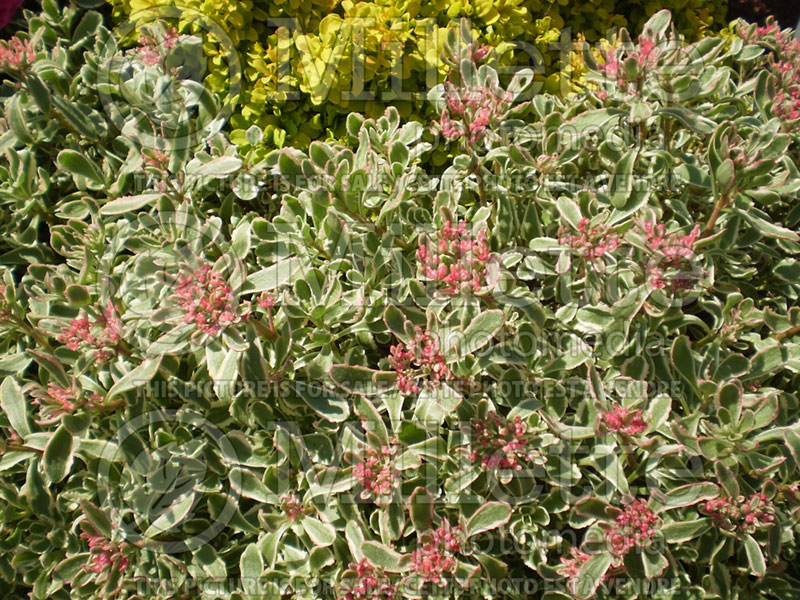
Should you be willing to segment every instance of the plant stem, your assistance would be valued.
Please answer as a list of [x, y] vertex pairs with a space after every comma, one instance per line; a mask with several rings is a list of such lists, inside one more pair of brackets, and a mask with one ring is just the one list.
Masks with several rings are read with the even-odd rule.
[[729, 200], [728, 192], [722, 194], [717, 202], [707, 223], [703, 231], [701, 238], [709, 237], [713, 232], [716, 223], [723, 209]]

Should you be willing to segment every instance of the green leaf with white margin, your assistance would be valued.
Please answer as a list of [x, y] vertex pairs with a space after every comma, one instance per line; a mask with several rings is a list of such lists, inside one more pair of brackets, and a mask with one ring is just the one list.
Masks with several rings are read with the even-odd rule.
[[301, 525], [306, 533], [315, 545], [323, 547], [332, 545], [336, 539], [336, 529], [330, 524], [324, 523], [318, 519], [306, 515], [301, 521]]
[[744, 546], [747, 557], [752, 573], [760, 578], [766, 574], [766, 565], [764, 557], [758, 542], [748, 533], [744, 538]]
[[577, 597], [583, 599], [591, 598], [594, 594], [612, 562], [612, 557], [610, 553], [605, 552], [594, 555], [585, 562], [580, 569], [575, 579], [575, 592]]
[[294, 381], [294, 387], [298, 395], [312, 410], [325, 419], [332, 422], [343, 422], [349, 417], [350, 413], [348, 402], [341, 396], [331, 389], [317, 383], [312, 384], [301, 381]]
[[60, 152], [56, 159], [59, 166], [74, 176], [78, 176], [84, 178], [94, 186], [94, 189], [102, 189], [106, 184], [105, 178], [101, 170], [96, 163], [81, 153], [76, 151], [67, 149]]
[[249, 252], [251, 247], [251, 235], [252, 229], [249, 222], [244, 222], [237, 226], [231, 235], [231, 249], [234, 255], [241, 260], [244, 260]]
[[603, 476], [622, 494], [630, 494], [628, 482], [625, 475], [625, 471], [620, 461], [618, 456], [611, 451], [604, 454], [599, 454], [600, 450], [596, 447], [595, 453], [592, 460], [596, 467], [598, 472]]
[[415, 489], [410, 496], [408, 508], [411, 521], [416, 531], [421, 532], [427, 531], [432, 525], [434, 512], [434, 499], [427, 489], [420, 486]]
[[145, 359], [142, 363], [119, 379], [111, 388], [108, 393], [106, 399], [110, 400], [116, 396], [125, 392], [141, 387], [150, 381], [158, 371], [162, 356]]
[[0, 405], [7, 417], [11, 426], [18, 435], [23, 438], [31, 433], [30, 425], [27, 413], [27, 404], [19, 386], [13, 377], [6, 377], [0, 387]]
[[578, 224], [582, 216], [581, 211], [577, 204], [569, 198], [562, 196], [557, 201], [556, 206], [562, 218], [571, 226], [576, 230], [578, 229]]
[[361, 550], [365, 558], [367, 558], [371, 564], [378, 566], [389, 572], [401, 572], [401, 568], [400, 563], [403, 556], [390, 547], [375, 541], [364, 541], [361, 547]]
[[206, 346], [206, 362], [209, 374], [214, 382], [214, 392], [220, 400], [227, 401], [231, 399], [233, 394], [234, 385], [238, 378], [240, 361], [242, 354], [234, 350], [222, 348], [223, 347], [215, 342]]
[[668, 509], [690, 506], [702, 501], [716, 498], [719, 494], [719, 488], [715, 484], [708, 482], [688, 484], [674, 488], [665, 494], [666, 504], [656, 512], [661, 512]]
[[467, 521], [466, 529], [466, 533], [469, 538], [479, 533], [495, 529], [507, 523], [511, 517], [512, 509], [510, 505], [504, 502], [491, 501], [478, 508]]
[[641, 556], [644, 567], [645, 575], [647, 579], [653, 579], [660, 576], [669, 566], [669, 562], [661, 552], [651, 549], [645, 549], [641, 552]]
[[251, 543], [246, 546], [240, 557], [239, 563], [240, 573], [242, 580], [242, 584], [245, 594], [250, 595], [257, 595], [259, 591], [259, 580], [265, 568], [263, 556], [261, 551], [257, 543]]
[[168, 508], [153, 521], [144, 533], [144, 538], [152, 538], [168, 532], [181, 523], [189, 513], [195, 501], [195, 492], [190, 492], [180, 496]]
[[679, 336], [673, 343], [671, 351], [671, 359], [680, 377], [686, 381], [697, 394], [698, 392], [696, 371], [690, 343], [688, 337], [684, 336]]
[[73, 435], [67, 431], [64, 425], [60, 425], [50, 439], [45, 448], [42, 461], [45, 475], [50, 482], [57, 483], [64, 479], [68, 473], [73, 463]]
[[638, 152], [636, 149], [631, 149], [622, 156], [615, 166], [610, 178], [610, 194], [611, 204], [616, 208], [620, 209], [624, 207], [633, 189], [633, 170]]
[[290, 282], [293, 276], [300, 270], [303, 265], [303, 261], [298, 257], [292, 257], [280, 261], [271, 266], [251, 274], [246, 279], [242, 291], [244, 293], [256, 293], [276, 289], [285, 284]]
[[561, 371], [568, 371], [576, 368], [584, 363], [591, 357], [592, 351], [591, 347], [583, 340], [574, 334], [567, 332], [567, 347], [548, 363], [544, 370], [546, 374], [555, 374]]
[[377, 374], [387, 372], [380, 372], [366, 367], [342, 364], [336, 364], [331, 367], [329, 375], [330, 378], [336, 386], [352, 394], [359, 395], [375, 395], [381, 391], [375, 380]]
[[243, 163], [240, 158], [232, 156], [221, 156], [213, 159], [195, 168], [194, 165], [187, 166], [187, 173], [198, 177], [212, 176], [210, 177], [223, 177], [235, 172], [240, 169]]
[[254, 475], [252, 471], [236, 467], [230, 470], [229, 477], [229, 481], [233, 490], [241, 496], [254, 500], [260, 503], [269, 503], [274, 502], [269, 491], [263, 482]]
[[661, 394], [652, 400], [647, 411], [647, 419], [648, 427], [645, 433], [650, 433], [656, 430], [668, 421], [670, 415], [672, 399], [667, 394]]
[[705, 517], [700, 519], [685, 521], [677, 521], [664, 524], [660, 530], [664, 538], [667, 543], [681, 543], [689, 541], [698, 537], [710, 529], [711, 525], [711, 520]]
[[139, 195], [124, 196], [111, 201], [103, 205], [100, 210], [101, 214], [106, 216], [123, 214], [129, 212], [133, 212], [150, 205], [156, 202], [164, 194], [158, 193], [147, 193]]
[[482, 312], [469, 323], [463, 332], [455, 332], [449, 346], [448, 359], [453, 353], [459, 359], [472, 353], [486, 345], [497, 333], [503, 325], [505, 318], [503, 312], [498, 309], [493, 309]]

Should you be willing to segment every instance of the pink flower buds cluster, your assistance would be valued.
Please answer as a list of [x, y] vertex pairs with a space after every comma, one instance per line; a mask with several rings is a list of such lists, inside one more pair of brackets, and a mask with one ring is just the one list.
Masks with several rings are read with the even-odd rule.
[[465, 138], [471, 144], [476, 144], [484, 138], [488, 130], [501, 122], [507, 113], [513, 101], [513, 95], [509, 92], [501, 92], [487, 88], [458, 88], [447, 82], [445, 94], [445, 107], [437, 124], [439, 129], [447, 140], [455, 140]]
[[431, 582], [443, 588], [446, 584], [445, 575], [454, 571], [456, 566], [455, 554], [460, 553], [463, 536], [460, 526], [451, 527], [449, 523], [445, 523], [430, 534], [425, 535], [428, 539], [411, 554], [411, 567], [415, 574], [426, 582]]
[[293, 494], [285, 494], [280, 499], [280, 507], [282, 512], [293, 522], [301, 518], [310, 512], [305, 508], [300, 500]]
[[423, 331], [418, 325], [415, 329], [416, 335], [408, 344], [399, 344], [391, 346], [388, 361], [397, 373], [397, 386], [402, 394], [407, 395], [418, 393], [421, 389], [417, 381], [421, 377], [427, 378], [428, 382], [435, 386], [444, 381], [450, 380], [453, 376], [439, 348], [439, 340], [427, 330]]
[[528, 448], [528, 428], [519, 415], [513, 420], [507, 420], [492, 410], [485, 418], [473, 418], [471, 422], [472, 444], [471, 460], [475, 462], [479, 461], [486, 469], [504, 469], [521, 470], [524, 464], [534, 456], [534, 452]]
[[616, 233], [611, 228], [604, 225], [598, 225], [594, 227], [589, 227], [591, 219], [584, 217], [578, 221], [578, 235], [572, 234], [568, 229], [561, 227], [559, 231], [559, 243], [563, 245], [569, 245], [574, 251], [587, 260], [599, 259], [618, 248], [620, 244], [620, 240]]
[[228, 326], [245, 321], [251, 317], [250, 302], [236, 303], [232, 289], [223, 276], [206, 263], [198, 269], [192, 269], [190, 274], [179, 277], [175, 292], [175, 300], [185, 315], [184, 322], [196, 324], [199, 330], [209, 335], [216, 335]]
[[42, 418], [38, 423], [44, 425], [55, 423], [65, 415], [69, 415], [82, 408], [92, 410], [103, 402], [102, 396], [93, 392], [86, 398], [75, 385], [71, 387], [60, 386], [51, 382], [45, 390], [34, 391], [30, 394], [34, 397], [32, 404], [40, 407], [40, 414]]
[[638, 79], [641, 80], [646, 72], [656, 66], [663, 55], [662, 50], [655, 41], [643, 33], [639, 37], [638, 44], [628, 52], [618, 48], [610, 48], [602, 52], [603, 62], [598, 65], [599, 70], [609, 78], [615, 80], [617, 84], [622, 87], [635, 81], [625, 69], [624, 64], [626, 60], [633, 58], [638, 66]]
[[713, 519], [716, 526], [726, 531], [752, 534], [757, 530], [771, 526], [775, 520], [775, 510], [773, 505], [763, 493], [754, 493], [747, 498], [740, 496], [733, 501], [729, 498], [717, 498], [706, 501], [702, 507], [703, 511]]
[[336, 600], [393, 600], [399, 597], [398, 589], [391, 583], [391, 580], [382, 568], [371, 565], [365, 557], [358, 563], [351, 563], [344, 575], [341, 585], [343, 592]]
[[772, 107], [776, 116], [788, 123], [793, 123], [800, 119], [800, 40], [793, 37], [790, 30], [782, 31], [777, 23], [773, 22], [763, 26], [742, 28], [738, 31], [745, 41], [752, 43], [765, 42], [772, 49], [776, 49], [775, 55], [770, 54], [770, 61], [769, 70], [777, 76], [777, 89], [774, 94]]
[[393, 444], [378, 449], [368, 446], [361, 461], [355, 464], [353, 471], [354, 476], [363, 489], [362, 498], [386, 496], [390, 494], [399, 475], [399, 471], [394, 468], [393, 461], [398, 448]]
[[428, 278], [445, 283], [445, 292], [455, 296], [465, 292], [474, 292], [487, 285], [486, 268], [490, 255], [486, 229], [481, 229], [475, 237], [468, 231], [466, 222], [460, 221], [456, 224], [447, 220], [435, 239], [423, 238], [416, 254], [423, 273]]
[[15, 36], [6, 41], [0, 41], [0, 71], [16, 73], [24, 72], [30, 64], [34, 62], [36, 58], [36, 53], [29, 40], [23, 40]]
[[616, 517], [614, 525], [606, 531], [606, 538], [610, 545], [610, 550], [615, 559], [622, 559], [631, 549], [647, 547], [654, 536], [660, 524], [660, 520], [654, 512], [647, 507], [647, 503], [641, 499], [635, 499]]
[[80, 536], [88, 541], [91, 558], [91, 564], [86, 565], [86, 569], [92, 573], [101, 574], [109, 574], [114, 571], [123, 572], [129, 567], [129, 559], [123, 554], [123, 550], [121, 546], [113, 543], [99, 535], [94, 535], [84, 532]]
[[[695, 244], [700, 237], [701, 229], [696, 225], [688, 235], [677, 232], [666, 234], [664, 224], [656, 224], [648, 220], [643, 223], [642, 228], [646, 238], [647, 249], [653, 255], [654, 259], [650, 261], [647, 268], [651, 285], [658, 290], [666, 287], [665, 270], [679, 268], [695, 256]], [[692, 278], [676, 276], [669, 280], [670, 289], [685, 289], [691, 286]]]
[[68, 326], [62, 328], [60, 333], [56, 338], [59, 343], [65, 344], [68, 349], [75, 351], [87, 351], [92, 350], [96, 360], [103, 362], [110, 360], [116, 353], [120, 339], [122, 323], [112, 303], [108, 301], [107, 305], [92, 321], [87, 313], [70, 321]]
[[617, 433], [633, 437], [642, 433], [647, 429], [648, 425], [642, 417], [642, 409], [633, 410], [620, 406], [616, 406], [610, 410], [602, 413], [598, 416], [598, 429], [602, 432]]
[[139, 40], [138, 56], [146, 65], [153, 66], [160, 65], [163, 59], [170, 51], [174, 49], [179, 38], [177, 31], [173, 28], [166, 28], [163, 35], [159, 36], [146, 34], [142, 35]]
[[569, 553], [569, 557], [563, 556], [560, 559], [561, 565], [556, 568], [556, 572], [562, 576], [574, 580], [578, 575], [581, 568], [592, 556], [579, 548], [571, 547]]

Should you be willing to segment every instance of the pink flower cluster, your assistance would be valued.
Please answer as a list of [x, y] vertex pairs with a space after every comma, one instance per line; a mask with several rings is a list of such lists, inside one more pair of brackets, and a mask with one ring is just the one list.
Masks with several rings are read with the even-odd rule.
[[424, 274], [428, 278], [445, 283], [445, 292], [455, 296], [465, 292], [474, 292], [487, 285], [486, 268], [490, 253], [485, 229], [481, 229], [476, 236], [472, 236], [463, 220], [456, 224], [447, 220], [435, 239], [423, 238], [417, 252], [417, 256]]
[[504, 469], [521, 470], [524, 464], [533, 457], [533, 452], [529, 449], [527, 440], [528, 428], [519, 415], [512, 421], [507, 420], [492, 410], [485, 418], [472, 418], [471, 423], [471, 432], [473, 436], [471, 458], [473, 462], [479, 461], [486, 469]]
[[[655, 258], [649, 262], [647, 268], [651, 285], [658, 290], [666, 287], [665, 270], [679, 268], [695, 256], [695, 251], [694, 247], [701, 234], [701, 229], [697, 224], [688, 235], [677, 232], [666, 234], [664, 224], [656, 224], [648, 220], [643, 223], [642, 228], [646, 236], [647, 249]], [[685, 289], [691, 286], [693, 278], [679, 275], [669, 279], [670, 289]]]
[[502, 93], [486, 88], [458, 88], [447, 82], [445, 96], [445, 107], [438, 122], [438, 126], [443, 136], [448, 140], [467, 139], [470, 144], [476, 144], [483, 139], [490, 128], [503, 120], [513, 101], [513, 94], [506, 92]]
[[728, 531], [753, 534], [757, 529], [768, 527], [775, 522], [775, 508], [763, 493], [755, 493], [746, 498], [740, 495], [734, 502], [729, 498], [717, 498], [706, 501], [702, 507], [703, 511], [713, 519], [716, 526]]
[[652, 69], [662, 57], [662, 51], [655, 41], [641, 33], [638, 45], [629, 52], [624, 53], [616, 48], [611, 48], [603, 52], [603, 62], [597, 66], [608, 78], [615, 79], [619, 86], [626, 86], [631, 81], [623, 65], [627, 59], [634, 58], [639, 68], [640, 79], [648, 69]]
[[426, 582], [431, 582], [441, 587], [446, 585], [445, 574], [453, 572], [456, 566], [455, 555], [460, 552], [463, 536], [460, 526], [451, 527], [449, 523], [445, 523], [430, 534], [425, 534], [429, 539], [413, 552], [411, 556], [411, 567], [415, 574]]
[[637, 436], [646, 430], [648, 425], [642, 417], [642, 409], [633, 410], [620, 406], [616, 406], [610, 410], [602, 413], [598, 416], [598, 429], [602, 432], [618, 433], [629, 436]]
[[615, 250], [620, 246], [620, 240], [616, 233], [609, 227], [602, 225], [590, 228], [590, 218], [582, 217], [578, 222], [578, 235], [570, 233], [568, 229], [561, 227], [559, 231], [559, 244], [568, 245], [581, 256], [588, 260], [598, 259]]
[[138, 54], [142, 62], [150, 66], [155, 66], [161, 64], [162, 60], [170, 51], [174, 49], [179, 38], [177, 31], [173, 28], [166, 28], [160, 39], [156, 39], [156, 35], [142, 35], [139, 40]]
[[426, 378], [433, 385], [438, 385], [440, 382], [450, 380], [453, 376], [439, 347], [439, 340], [427, 330], [423, 332], [422, 328], [418, 326], [414, 328], [417, 335], [407, 344], [399, 344], [391, 346], [388, 361], [397, 373], [397, 386], [402, 394], [407, 395], [418, 393], [421, 389], [417, 381], [421, 376]]
[[176, 288], [175, 298], [178, 305], [185, 314], [184, 322], [196, 324], [199, 330], [209, 335], [216, 335], [228, 326], [245, 321], [250, 318], [251, 314], [249, 302], [236, 303], [232, 289], [225, 279], [223, 275], [206, 263], [198, 269], [192, 269], [190, 274], [179, 277]]
[[293, 494], [284, 494], [280, 500], [280, 507], [283, 513], [293, 522], [305, 516], [309, 511], [305, 508], [300, 500]]
[[571, 547], [569, 553], [569, 557], [563, 556], [560, 559], [562, 564], [558, 567], [556, 567], [556, 572], [562, 576], [574, 580], [578, 575], [581, 568], [591, 557], [591, 555], [580, 549], [581, 548]]
[[103, 397], [93, 392], [86, 398], [76, 386], [69, 387], [61, 386], [51, 382], [45, 390], [35, 391], [31, 394], [34, 398], [32, 404], [40, 407], [40, 414], [42, 418], [39, 424], [51, 424], [58, 421], [62, 416], [71, 414], [81, 408], [91, 410], [103, 403]]
[[358, 563], [350, 563], [342, 582], [343, 592], [336, 600], [393, 600], [399, 597], [397, 588], [391, 582], [389, 577], [382, 568], [371, 565], [365, 557]]
[[610, 551], [615, 558], [621, 559], [632, 549], [636, 547], [642, 548], [648, 546], [660, 524], [660, 520], [654, 512], [647, 507], [647, 503], [641, 499], [634, 499], [615, 520], [615, 524], [606, 533], [606, 538], [610, 544]]
[[93, 535], [83, 532], [80, 536], [88, 541], [90, 553], [91, 553], [92, 563], [86, 566], [87, 570], [94, 573], [100, 574], [104, 573], [109, 574], [114, 570], [121, 572], [125, 570], [129, 567], [129, 559], [124, 555], [121, 547], [98, 535]]
[[354, 466], [353, 473], [355, 478], [363, 488], [361, 498], [388, 496], [391, 492], [400, 472], [394, 468], [393, 460], [397, 450], [394, 444], [377, 449], [368, 446], [361, 461]]
[[122, 323], [111, 301], [108, 301], [105, 307], [92, 322], [87, 314], [71, 320], [68, 326], [63, 327], [56, 339], [60, 343], [65, 344], [68, 349], [75, 351], [82, 351], [93, 350], [94, 358], [100, 362], [110, 361], [116, 353], [120, 339]]
[[775, 92], [773, 100], [773, 109], [776, 116], [789, 123], [800, 120], [800, 40], [793, 37], [790, 30], [782, 31], [777, 23], [773, 22], [753, 29], [740, 30], [740, 34], [749, 43], [765, 42], [772, 48], [777, 48], [777, 52], [770, 56], [771, 63], [769, 68], [778, 77], [778, 88]]
[[36, 58], [36, 53], [29, 40], [23, 40], [15, 36], [6, 41], [0, 41], [0, 71], [13, 72], [24, 72], [30, 64], [34, 62]]

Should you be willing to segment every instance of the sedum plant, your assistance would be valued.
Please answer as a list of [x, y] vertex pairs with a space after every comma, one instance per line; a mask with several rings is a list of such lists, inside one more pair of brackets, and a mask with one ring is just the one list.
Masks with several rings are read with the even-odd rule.
[[423, 598], [786, 597], [797, 584], [800, 312], [798, 308], [797, 149], [791, 113], [775, 109], [776, 89], [792, 94], [784, 75], [786, 33], [742, 28], [735, 36], [682, 43], [666, 10], [655, 14], [636, 37], [623, 30], [608, 47], [584, 53], [591, 88], [567, 102], [552, 94], [530, 94], [536, 74], [524, 69], [505, 82], [480, 56], [464, 55], [428, 94], [431, 122], [407, 121], [394, 106], [377, 115], [348, 113], [342, 139], [258, 153], [265, 131], [255, 126], [228, 137], [223, 131], [226, 100], [206, 91], [192, 66], [205, 39], [160, 22], [145, 30], [134, 49], [121, 44], [96, 13], [44, 3], [42, 15], [27, 14], [29, 29], [4, 46], [2, 210], [0, 441], [0, 572], [6, 596], [38, 598]]

